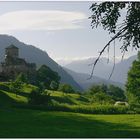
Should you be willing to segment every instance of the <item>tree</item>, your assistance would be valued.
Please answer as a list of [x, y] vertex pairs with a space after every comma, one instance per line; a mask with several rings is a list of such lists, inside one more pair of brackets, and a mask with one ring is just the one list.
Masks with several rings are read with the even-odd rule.
[[88, 93], [92, 95], [93, 95], [99, 92], [103, 92], [103, 93], [107, 94], [108, 90], [108, 86], [104, 84], [100, 85], [94, 85], [90, 87]]
[[95, 85], [91, 86], [91, 87], [88, 92], [89, 94], [93, 95], [100, 92], [103, 92], [101, 86], [99, 85]]
[[104, 93], [100, 91], [99, 92], [93, 95], [92, 99], [92, 103], [106, 104], [110, 103], [108, 104], [112, 103], [110, 104], [114, 103], [114, 100], [108, 95], [107, 95]]
[[113, 102], [113, 100], [116, 101], [124, 101], [126, 98], [124, 94], [124, 91], [120, 88], [116, 86], [112, 85], [108, 86], [104, 84], [100, 85], [95, 85], [91, 86], [91, 87], [88, 92], [88, 94], [92, 95], [91, 96], [91, 99], [94, 100], [96, 99], [96, 101], [100, 99], [102, 100], [103, 99], [99, 97], [107, 98], [106, 99], [106, 100], [104, 98], [104, 101], [108, 101], [107, 102], [110, 100], [111, 101], [110, 99], [112, 99]]
[[113, 99], [116, 101], [124, 101], [126, 98], [125, 94], [124, 96], [124, 91], [120, 88], [116, 86], [112, 85], [110, 85], [108, 89], [108, 96], [109, 94], [112, 98]]
[[65, 93], [74, 93], [75, 92], [71, 85], [67, 84], [60, 84], [59, 87], [59, 91], [61, 91]]
[[22, 73], [21, 73], [17, 76], [16, 80], [21, 82], [24, 83], [28, 83], [28, 79], [26, 74]]
[[28, 99], [28, 103], [30, 104], [37, 105], [48, 105], [48, 104], [51, 100], [50, 93], [48, 93], [45, 89], [42, 93], [42, 90], [41, 92], [39, 88], [35, 89], [33, 89], [29, 95]]
[[134, 61], [131, 68], [128, 73], [127, 83], [126, 84], [126, 90], [128, 98], [128, 100], [133, 102], [132, 97], [134, 99], [135, 99], [134, 103], [136, 101], [138, 103], [140, 103], [140, 52], [138, 52], [138, 59]]
[[22, 87], [22, 82], [21, 82], [19, 77], [17, 77], [14, 82], [13, 80], [10, 84], [10, 90], [15, 93], [16, 93], [16, 97], [19, 91], [20, 93], [20, 91]]
[[101, 91], [105, 93], [109, 92], [108, 91], [108, 86], [104, 84], [102, 84], [101, 87]]
[[53, 90], [57, 90], [59, 85], [57, 82], [53, 81], [52, 81], [50, 85], [50, 88]]
[[[140, 6], [140, 2], [102, 2], [100, 3], [93, 3], [91, 7], [90, 8], [92, 12], [92, 14], [90, 18], [92, 20], [91, 23], [92, 28], [96, 28], [100, 26], [102, 26], [105, 31], [106, 29], [109, 33], [110, 34], [114, 35], [113, 36], [109, 41], [103, 48], [100, 52], [98, 57], [92, 65], [93, 65], [92, 72], [90, 78], [93, 76], [93, 72], [95, 67], [103, 52], [107, 49], [109, 53], [109, 51], [110, 45], [113, 41], [115, 45], [115, 40], [121, 40], [122, 42], [122, 46], [120, 47], [122, 50], [122, 59], [126, 51], [128, 51], [129, 46], [131, 46], [133, 48], [138, 49], [140, 46]], [[121, 16], [122, 18], [122, 10], [126, 10], [126, 14], [124, 18], [121, 23], [119, 23], [120, 19]], [[114, 55], [114, 61], [115, 59], [115, 53]], [[115, 46], [114, 49], [115, 51]]]
[[51, 69], [45, 65], [43, 65], [38, 69], [37, 74], [37, 79], [39, 83], [42, 82], [40, 83], [45, 83], [43, 84], [47, 87], [45, 88], [50, 88], [50, 85], [52, 81], [56, 81], [54, 82], [59, 83], [60, 79], [60, 77], [57, 72], [55, 72]]

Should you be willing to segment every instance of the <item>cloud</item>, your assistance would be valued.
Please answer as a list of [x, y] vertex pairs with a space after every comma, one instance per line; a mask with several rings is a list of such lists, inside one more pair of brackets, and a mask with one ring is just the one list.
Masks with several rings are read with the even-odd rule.
[[86, 56], [84, 57], [71, 57], [73, 58], [69, 57], [63, 57], [55, 58], [56, 61], [62, 61], [60, 60], [67, 61], [76, 61], [89, 59], [94, 57], [92, 56]]
[[[73, 58], [65, 57], [53, 58], [57, 63], [63, 66], [72, 62], [81, 61], [85, 61], [83, 60], [87, 61], [88, 59], [91, 60], [92, 63], [93, 59], [93, 58], [97, 58], [97, 56], [92, 57], [94, 56], [86, 56], [84, 57], [71, 57]], [[122, 58], [121, 57], [117, 57], [117, 55], [115, 59], [116, 63], [120, 62]], [[113, 61], [113, 57], [110, 57], [110, 62], [112, 62], [113, 64], [114, 59]], [[102, 57], [108, 59], [108, 57], [106, 56]], [[123, 58], [126, 59], [128, 59], [128, 57]]]
[[84, 13], [78, 12], [61, 11], [49, 10], [44, 10], [42, 11], [38, 10], [32, 11], [34, 10], [28, 10], [24, 11], [17, 11], [6, 13], [2, 15], [0, 15], [0, 31], [20, 30], [56, 30], [73, 29], [82, 28], [82, 26], [80, 24], [83, 20], [87, 18], [87, 17]]

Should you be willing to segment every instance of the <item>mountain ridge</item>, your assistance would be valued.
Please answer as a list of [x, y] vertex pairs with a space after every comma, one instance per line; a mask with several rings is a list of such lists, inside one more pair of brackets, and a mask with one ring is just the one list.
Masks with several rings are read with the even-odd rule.
[[8, 35], [0, 35], [0, 62], [4, 61], [5, 48], [8, 46], [12, 44], [19, 48], [19, 57], [23, 58], [28, 62], [32, 63], [36, 63], [37, 65], [37, 67], [39, 67], [44, 64], [48, 66], [53, 70], [57, 72], [58, 72], [61, 77], [61, 82], [70, 84], [76, 89], [81, 91], [82, 89], [78, 83], [73, 79], [71, 75], [70, 75], [59, 65], [52, 59], [49, 56], [46, 52], [32, 45], [28, 45], [24, 43], [19, 41], [19, 40], [12, 36]]
[[98, 84], [102, 85], [100, 84], [110, 85], [112, 84], [121, 88], [124, 89], [124, 85], [123, 83], [115, 82], [111, 80], [107, 80], [96, 76], [93, 76], [93, 78], [89, 80], [88, 79], [90, 75], [83, 73], [78, 73], [73, 71], [66, 68], [64, 68], [74, 79], [77, 83], [78, 82], [83, 89], [86, 90], [92, 86], [92, 85], [96, 85]]
[[[131, 66], [133, 61], [137, 59], [137, 56], [135, 55], [132, 56], [119, 62], [115, 64], [115, 68], [113, 73], [111, 77], [111, 80], [115, 82], [120, 82], [124, 84], [126, 83], [127, 79], [127, 74]], [[112, 71], [113, 66], [113, 62], [110, 62], [110, 64], [107, 64], [107, 58], [101, 58], [97, 64], [94, 71], [94, 76], [96, 76], [107, 80], [109, 77]], [[80, 61], [82, 60], [78, 60], [75, 63], [75, 61], [68, 64], [63, 67], [67, 67], [65, 68], [72, 70], [76, 72], [81, 73], [90, 74], [91, 72], [92, 67], [88, 67], [89, 61], [90, 61], [91, 64], [91, 59], [93, 63], [96, 58], [90, 59]]]

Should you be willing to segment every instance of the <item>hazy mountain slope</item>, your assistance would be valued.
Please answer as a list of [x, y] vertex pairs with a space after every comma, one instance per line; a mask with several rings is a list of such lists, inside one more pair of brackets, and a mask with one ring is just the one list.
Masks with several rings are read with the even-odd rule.
[[[133, 56], [120, 62], [116, 63], [115, 69], [111, 78], [111, 80], [116, 82], [125, 83], [127, 79], [127, 75], [128, 71], [130, 68], [132, 63], [136, 58], [138, 56]], [[90, 74], [91, 72], [91, 67], [88, 66], [89, 63], [90, 65], [90, 63], [95, 61], [95, 58], [89, 58], [91, 59], [80, 60], [74, 61], [69, 64], [68, 63], [65, 67], [69, 69], [79, 73], [83, 73]], [[105, 58], [101, 58], [101, 60], [97, 64], [95, 68], [94, 75], [107, 80], [108, 79], [111, 72], [112, 70], [113, 64], [111, 61], [108, 65], [107, 63], [107, 59]]]
[[25, 60], [29, 61], [27, 62], [32, 62], [36, 63], [38, 67], [43, 64], [45, 64], [55, 71], [57, 71], [61, 77], [61, 81], [67, 83], [71, 84], [74, 87], [79, 90], [81, 90], [81, 88], [74, 80], [71, 75], [70, 75], [60, 66], [48, 56], [48, 54], [40, 49], [37, 48], [31, 45], [27, 45], [19, 41], [15, 38], [11, 36], [5, 35], [0, 35], [0, 61], [2, 61], [4, 60], [5, 48], [10, 45], [13, 44], [19, 48], [19, 54], [21, 58], [25, 58]]
[[129, 58], [124, 60], [121, 62], [117, 64], [116, 65], [113, 75], [112, 75], [111, 79], [114, 81], [125, 83], [127, 80], [127, 74], [131, 66], [133, 61], [137, 59], [137, 58], [136, 54], [135, 56], [129, 57]]
[[94, 84], [104, 84], [108, 85], [113, 84], [119, 87], [124, 88], [124, 85], [122, 83], [116, 82], [110, 80], [106, 80], [102, 78], [100, 78], [96, 76], [93, 76], [95, 77], [90, 80], [87, 80], [88, 77], [89, 79], [89, 75], [88, 74], [80, 73], [75, 72], [66, 68], [64, 68], [74, 79], [75, 81], [79, 83], [81, 87], [85, 90], [87, 89]]
[[[89, 74], [91, 73], [91, 68], [93, 67], [89, 66], [88, 65], [94, 62], [96, 58], [88, 58], [90, 59], [80, 60], [72, 61], [72, 62], [64, 66], [65, 67], [76, 72], [80, 73], [84, 73]], [[111, 62], [107, 64], [107, 59], [105, 58], [101, 58], [99, 62], [100, 63], [97, 63], [94, 73], [94, 75], [102, 78], [106, 79], [108, 78], [111, 71], [110, 71], [112, 67], [113, 63], [112, 65], [112, 62]]]

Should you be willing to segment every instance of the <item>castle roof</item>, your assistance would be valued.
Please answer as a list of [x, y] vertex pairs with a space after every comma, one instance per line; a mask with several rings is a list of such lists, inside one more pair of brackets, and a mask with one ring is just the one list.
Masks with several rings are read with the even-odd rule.
[[12, 44], [9, 46], [5, 48], [8, 49], [17, 49], [19, 48]]

